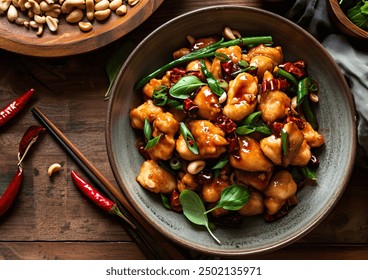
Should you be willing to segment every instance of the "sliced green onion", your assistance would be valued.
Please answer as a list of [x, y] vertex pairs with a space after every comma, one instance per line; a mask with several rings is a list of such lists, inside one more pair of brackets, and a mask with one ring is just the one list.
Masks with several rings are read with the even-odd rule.
[[309, 94], [310, 78], [306, 77], [298, 82], [297, 99], [297, 106], [299, 106], [305, 99], [308, 95]]
[[180, 128], [181, 134], [182, 134], [188, 148], [191, 152], [197, 155], [198, 153], [199, 155], [199, 150], [196, 142], [193, 136], [187, 126], [182, 122], [180, 122]]
[[179, 170], [182, 166], [182, 162], [181, 159], [180, 159], [176, 157], [172, 157], [169, 161], [169, 162], [171, 169], [175, 170], [175, 171]]
[[285, 131], [282, 127], [281, 132], [281, 140], [283, 155], [286, 156], [287, 156], [289, 149], [289, 136], [287, 132], [288, 131]]
[[152, 96], [153, 103], [157, 106], [161, 106], [161, 107], [166, 105], [168, 101], [167, 90], [168, 88], [165, 86], [160, 86], [156, 88], [155, 88], [153, 93]]
[[144, 135], [146, 140], [148, 141], [151, 140], [152, 136], [152, 132], [153, 130], [151, 125], [148, 120], [149, 119], [144, 119], [143, 130]]
[[167, 197], [161, 193], [160, 192], [161, 198], [161, 200], [163, 205], [166, 209], [171, 210], [170, 202], [168, 197]]
[[229, 160], [227, 157], [225, 157], [221, 159], [212, 167], [212, 171], [213, 170], [221, 169], [225, 167]]
[[231, 58], [227, 55], [224, 53], [219, 52], [215, 52], [214, 56], [221, 62], [225, 62], [231, 60]]
[[316, 173], [307, 166], [304, 166], [300, 168], [301, 173], [302, 173], [305, 178], [310, 179], [314, 181], [318, 180], [317, 179], [317, 177]]
[[159, 141], [162, 135], [161, 133], [159, 136], [158, 134], [158, 136], [154, 138], [149, 140], [146, 145], [145, 148], [146, 150], [151, 148], [155, 146]]
[[257, 111], [249, 115], [243, 120], [242, 124], [246, 125], [257, 122], [262, 113], [261, 111]]
[[277, 68], [276, 73], [277, 75], [282, 77], [289, 81], [291, 83], [295, 90], [299, 89], [298, 88], [298, 82], [296, 78], [290, 73], [283, 69], [279, 68]]

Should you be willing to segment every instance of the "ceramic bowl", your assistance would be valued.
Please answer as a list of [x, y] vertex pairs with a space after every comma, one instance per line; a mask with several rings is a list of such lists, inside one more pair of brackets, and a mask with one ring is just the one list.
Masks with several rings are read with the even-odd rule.
[[[355, 132], [355, 113], [349, 89], [339, 69], [331, 57], [316, 40], [302, 29], [289, 21], [275, 14], [254, 8], [239, 6], [214, 6], [187, 13], [168, 22], [153, 32], [136, 47], [122, 67], [113, 86], [109, 105], [106, 130], [107, 149], [112, 169], [119, 185], [130, 202], [147, 221], [154, 226], [169, 239], [185, 247], [203, 253], [224, 256], [242, 256], [267, 252], [292, 243], [310, 231], [330, 213], [343, 193], [352, 170], [355, 154], [356, 139]], [[143, 159], [135, 147], [136, 135], [130, 124], [129, 110], [141, 103], [141, 92], [133, 90], [134, 85], [144, 76], [170, 61], [173, 52], [186, 44], [186, 36], [190, 34], [197, 38], [214, 34], [220, 34], [226, 25], [239, 31], [243, 36], [262, 35], [271, 35], [276, 45], [281, 45], [288, 61], [301, 58], [307, 61], [310, 75], [319, 80], [321, 91], [320, 103], [316, 113], [320, 123], [320, 129], [327, 141], [319, 156], [320, 162], [317, 186], [304, 187], [298, 194], [300, 203], [280, 220], [268, 224], [260, 216], [247, 219], [238, 228], [218, 227], [214, 233], [223, 242], [219, 246], [205, 230], [192, 225], [183, 215], [165, 209], [162, 205], [160, 197], [142, 188], [136, 181]]]
[[339, 0], [329, 0], [328, 3], [328, 9], [330, 17], [332, 21], [339, 30], [343, 33], [355, 39], [366, 41], [368, 38], [368, 31], [366, 31], [360, 28], [350, 21], [350, 20], [346, 15], [339, 4]]

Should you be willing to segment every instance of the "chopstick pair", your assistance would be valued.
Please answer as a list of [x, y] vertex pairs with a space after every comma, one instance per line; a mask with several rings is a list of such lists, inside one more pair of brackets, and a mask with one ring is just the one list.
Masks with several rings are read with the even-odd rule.
[[116, 203], [128, 222], [123, 223], [125, 229], [131, 237], [132, 237], [148, 259], [186, 259], [183, 253], [175, 247], [162, 235], [158, 232], [142, 218], [128, 202], [121, 192], [118, 191], [106, 178], [81, 152], [50, 120], [36, 107], [31, 109], [33, 114], [40, 124], [46, 128], [47, 130], [88, 176], [93, 183], [97, 186], [112, 200]]

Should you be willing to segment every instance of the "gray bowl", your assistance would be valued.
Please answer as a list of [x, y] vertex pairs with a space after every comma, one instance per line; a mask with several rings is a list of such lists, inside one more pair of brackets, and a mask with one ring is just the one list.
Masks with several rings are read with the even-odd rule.
[[[204, 253], [225, 256], [242, 256], [263, 253], [283, 247], [295, 241], [310, 231], [330, 213], [342, 195], [350, 177], [354, 163], [356, 144], [356, 136], [355, 113], [352, 98], [348, 87], [337, 65], [319, 42], [301, 28], [280, 16], [258, 9], [240, 6], [214, 6], [187, 13], [168, 22], [153, 32], [135, 48], [122, 67], [113, 86], [109, 105], [106, 132], [108, 154], [112, 169], [118, 183], [129, 201], [148, 222], [153, 225], [168, 238], [184, 247]], [[161, 203], [160, 197], [149, 192], [141, 187], [136, 181], [143, 159], [135, 147], [136, 134], [130, 125], [129, 110], [141, 103], [141, 94], [133, 90], [135, 83], [141, 78], [170, 61], [172, 52], [186, 44], [186, 35], [190, 34], [197, 37], [219, 34], [226, 25], [237, 30], [244, 36], [259, 35], [272, 35], [276, 45], [282, 45], [286, 60], [301, 59], [307, 60], [309, 75], [319, 80], [321, 91], [320, 102], [316, 113], [320, 124], [320, 131], [324, 134], [326, 142], [319, 156], [320, 164], [318, 171], [318, 185], [304, 188], [298, 194], [300, 203], [283, 218], [273, 223], [266, 223], [261, 216], [246, 219], [239, 228], [217, 228], [214, 233], [221, 241], [223, 245], [218, 245], [210, 236], [207, 231], [190, 224], [183, 215], [166, 210]]]

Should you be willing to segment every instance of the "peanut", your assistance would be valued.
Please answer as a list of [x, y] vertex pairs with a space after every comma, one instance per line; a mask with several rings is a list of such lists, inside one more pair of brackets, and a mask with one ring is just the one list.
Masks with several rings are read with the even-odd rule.
[[7, 17], [10, 22], [14, 22], [18, 17], [18, 12], [16, 8], [12, 5], [10, 5], [7, 12]]
[[95, 18], [99, 21], [102, 21], [106, 19], [110, 16], [111, 12], [111, 10], [109, 9], [104, 9], [106, 10], [96, 11], [94, 14]]
[[81, 31], [82, 30], [84, 32], [89, 32], [92, 28], [92, 24], [89, 22], [84, 22], [80, 21], [78, 24]]
[[48, 169], [48, 173], [47, 171], [49, 177], [51, 177], [53, 174], [61, 169], [61, 165], [57, 163], [52, 164]]
[[117, 10], [122, 4], [124, 2], [121, 0], [112, 0], [109, 5], [109, 8], [113, 11]]
[[75, 9], [70, 13], [66, 16], [66, 21], [70, 23], [76, 23], [82, 20], [84, 16], [84, 14], [82, 10], [77, 8], [78, 9]]
[[46, 16], [46, 23], [50, 31], [53, 32], [57, 31], [58, 27], [58, 19], [50, 16]]
[[93, 20], [94, 16], [95, 5], [95, 1], [93, 0], [86, 0], [86, 16], [89, 20]]
[[95, 3], [94, 9], [95, 7], [95, 11], [100, 11], [105, 10], [109, 7], [109, 3], [110, 4], [108, 0], [103, 0], [101, 1], [96, 4]]
[[120, 6], [115, 12], [118, 16], [122, 16], [126, 14], [127, 13], [127, 9], [126, 4], [125, 6], [124, 4]]

